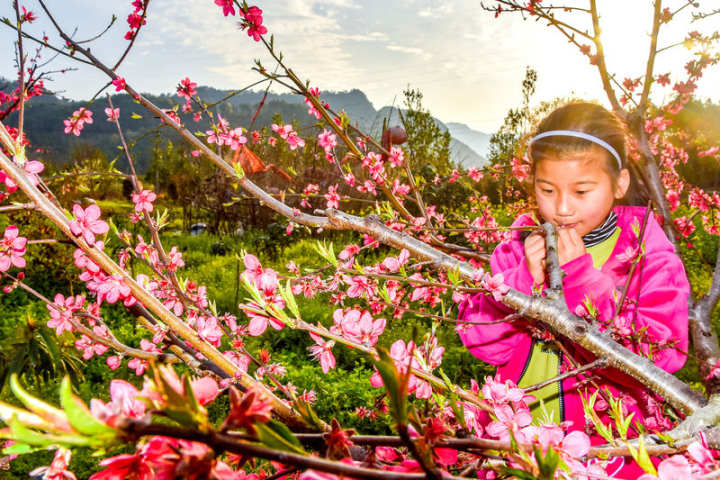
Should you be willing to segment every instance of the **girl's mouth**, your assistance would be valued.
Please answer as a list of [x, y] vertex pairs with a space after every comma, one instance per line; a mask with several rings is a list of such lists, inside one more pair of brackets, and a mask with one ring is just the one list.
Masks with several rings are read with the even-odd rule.
[[567, 223], [563, 224], [559, 223], [557, 225], [558, 228], [574, 228], [577, 226], [577, 222], [575, 223]]

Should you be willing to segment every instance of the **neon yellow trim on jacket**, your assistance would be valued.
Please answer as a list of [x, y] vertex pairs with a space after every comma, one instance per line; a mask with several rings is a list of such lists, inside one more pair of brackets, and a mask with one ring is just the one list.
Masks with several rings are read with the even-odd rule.
[[[558, 375], [563, 355], [552, 345], [539, 341], [534, 341], [527, 361], [518, 383], [519, 388], [524, 388], [541, 383]], [[550, 421], [558, 424], [564, 420], [563, 402], [561, 382], [553, 382], [553, 383], [531, 393], [537, 399], [529, 405], [533, 418], [533, 423], [540, 424]], [[615, 246], [620, 236], [621, 230], [619, 226], [610, 237], [599, 244], [587, 248], [586, 251], [591, 255], [594, 267], [599, 269], [610, 257]]]

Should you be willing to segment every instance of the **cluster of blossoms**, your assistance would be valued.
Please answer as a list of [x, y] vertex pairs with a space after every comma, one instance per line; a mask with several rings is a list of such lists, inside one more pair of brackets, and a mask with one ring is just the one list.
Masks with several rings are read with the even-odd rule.
[[[192, 112], [192, 97], [197, 95], [197, 83], [192, 81], [187, 77], [181, 80], [177, 88], [176, 92], [179, 97], [185, 99], [185, 103], [181, 109], [185, 113]], [[202, 117], [201, 112], [196, 112], [194, 116], [194, 121], [198, 122]]]
[[85, 124], [92, 124], [93, 120], [92, 116], [93, 112], [85, 108], [81, 108], [73, 112], [70, 118], [63, 121], [65, 126], [64, 133], [69, 134], [71, 133], [76, 136], [79, 136], [84, 127]]
[[[394, 342], [391, 347], [389, 353], [394, 362], [396, 367], [401, 374], [407, 374], [408, 368], [421, 371], [430, 372], [440, 366], [445, 348], [437, 345], [437, 338], [431, 337], [420, 346], [416, 346], [413, 341], [406, 343], [401, 339]], [[432, 394], [432, 388], [429, 383], [421, 379], [414, 374], [410, 374], [408, 380], [408, 386], [407, 390], [408, 394], [414, 394], [418, 398], [425, 399], [430, 398]], [[375, 387], [383, 387], [383, 382], [380, 374], [376, 371], [370, 378], [371, 385]]]
[[238, 127], [234, 129], [230, 129], [229, 122], [220, 115], [218, 115], [218, 121], [214, 128], [206, 131], [207, 139], [208, 143], [215, 143], [221, 146], [226, 145], [230, 147], [233, 151], [240, 149], [243, 145], [247, 143], [247, 139], [244, 135], [244, 131], [242, 127]]
[[302, 149], [305, 145], [305, 141], [301, 138], [293, 128], [293, 126], [289, 124], [284, 125], [272, 124], [271, 128], [273, 132], [277, 133], [282, 139], [286, 141], [290, 149], [293, 150], [300, 148]]
[[[304, 100], [305, 103], [309, 105], [308, 114], [314, 116], [319, 121], [322, 117], [321, 112], [317, 110], [310, 100], [306, 97]], [[310, 95], [319, 99], [321, 91], [317, 88], [310, 88], [309, 93]], [[323, 105], [325, 109], [329, 109], [329, 104], [323, 101]]]
[[302, 193], [303, 196], [301, 200], [301, 206], [305, 208], [313, 208], [309, 201], [308, 197], [315, 195], [319, 193], [319, 185], [310, 183], [307, 184]]
[[248, 253], [243, 259], [246, 270], [241, 274], [245, 279], [257, 288], [262, 296], [266, 306], [260, 305], [255, 302], [250, 302], [240, 305], [241, 310], [250, 318], [248, 329], [248, 333], [252, 336], [258, 336], [265, 332], [268, 325], [272, 326], [275, 330], [280, 330], [286, 325], [274, 316], [267, 313], [267, 306], [281, 310], [285, 309], [285, 303], [278, 291], [278, 279], [277, 272], [269, 268], [263, 268], [257, 257]]
[[125, 40], [133, 40], [137, 34], [142, 25], [146, 25], [146, 20], [145, 18], [147, 5], [150, 0], [134, 0], [132, 3], [133, 11], [127, 18], [129, 29], [125, 36]]
[[135, 205], [134, 209], [136, 213], [146, 212], [149, 213], [153, 211], [153, 202], [156, 200], [157, 196], [155, 193], [149, 190], [141, 190], [143, 191], [132, 193], [132, 200]]
[[[240, 9], [240, 16], [244, 19], [239, 22], [240, 29], [247, 29], [248, 36], [252, 37], [256, 41], [260, 41], [262, 35], [267, 34], [267, 29], [263, 24], [262, 10], [256, 6], [249, 6], [246, 10]], [[236, 14], [234, 0], [215, 0], [215, 4], [221, 7], [223, 11], [223, 15], [227, 17], [229, 15], [235, 16]]]
[[[20, 100], [20, 88], [18, 85], [10, 94], [0, 90], [0, 113], [6, 116], [19, 108]], [[44, 91], [44, 84], [43, 80], [36, 80], [31, 77], [26, 80], [25, 102], [34, 97], [42, 95]]]
[[334, 158], [333, 151], [336, 146], [337, 148], [337, 140], [336, 135], [329, 130], [325, 129], [318, 135], [318, 145], [323, 148], [326, 154], [326, 158], [331, 162], [334, 162]]
[[19, 230], [15, 225], [11, 225], [5, 228], [3, 237], [0, 241], [0, 272], [6, 272], [13, 266], [20, 268], [25, 268], [26, 262], [23, 256], [26, 252], [26, 247], [27, 239], [19, 235]]

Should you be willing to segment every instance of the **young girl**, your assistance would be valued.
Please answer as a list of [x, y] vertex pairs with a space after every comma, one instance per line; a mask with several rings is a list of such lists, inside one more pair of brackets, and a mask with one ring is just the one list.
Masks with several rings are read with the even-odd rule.
[[[631, 350], [647, 355], [652, 343], [652, 359], [661, 368], [673, 373], [683, 366], [688, 345], [688, 283], [683, 266], [653, 215], [649, 216], [642, 241], [637, 238], [646, 212], [646, 207], [621, 205], [633, 202], [633, 179], [626, 165], [625, 131], [617, 118], [601, 106], [589, 103], [573, 103], [557, 109], [544, 119], [528, 145], [537, 215], [526, 214], [515, 220], [514, 226], [536, 225], [544, 221], [552, 222], [557, 229], [559, 261], [565, 273], [563, 285], [566, 302], [571, 312], [585, 314], [595, 308], [594, 317]], [[552, 342], [544, 342], [542, 333], [523, 320], [493, 323], [514, 312], [489, 296], [478, 294], [461, 304], [459, 335], [471, 353], [486, 362], [497, 365], [500, 379], [515, 381], [521, 388], [536, 384], [572, 369], [568, 355], [582, 365], [594, 360], [593, 354], [564, 340], [562, 350]], [[667, 428], [660, 408], [661, 402], [638, 382], [614, 369], [594, 370], [594, 385], [583, 374], [556, 382], [532, 393], [537, 400], [530, 408], [536, 420], [572, 421], [571, 430], [592, 430], [590, 420], [585, 417], [581, 396], [587, 398], [599, 387], [603, 392], [606, 388], [650, 430]], [[531, 294], [533, 287], [547, 288], [545, 268], [545, 240], [541, 233], [514, 230], [511, 239], [495, 248], [490, 263], [493, 274], [502, 273], [506, 284], [526, 294]], [[616, 304], [622, 296], [633, 259], [637, 251], [642, 251], [642, 258], [630, 283], [620, 315], [615, 316]], [[602, 419], [608, 406], [600, 395], [594, 407]]]

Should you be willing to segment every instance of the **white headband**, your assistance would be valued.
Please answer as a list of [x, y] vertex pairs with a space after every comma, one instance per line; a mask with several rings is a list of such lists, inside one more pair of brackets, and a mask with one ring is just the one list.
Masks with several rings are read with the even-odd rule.
[[541, 133], [531, 139], [528, 144], [529, 147], [536, 141], [546, 137], [557, 136], [566, 136], [580, 138], [590, 141], [606, 149], [617, 161], [619, 169], [623, 169], [621, 158], [617, 151], [607, 142], [597, 137], [580, 131], [564, 130], [554, 130]]

